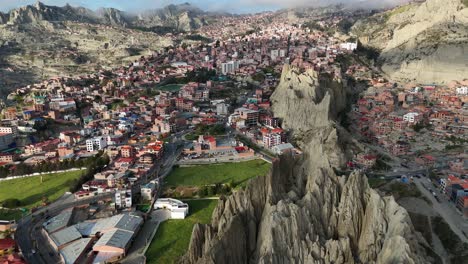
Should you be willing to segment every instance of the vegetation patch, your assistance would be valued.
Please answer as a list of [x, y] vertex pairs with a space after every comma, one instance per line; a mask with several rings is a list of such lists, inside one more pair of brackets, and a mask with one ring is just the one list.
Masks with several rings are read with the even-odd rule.
[[414, 183], [408, 184], [400, 182], [395, 182], [390, 185], [390, 192], [392, 193], [396, 200], [406, 197], [414, 197], [418, 198], [422, 196], [421, 192], [418, 190]]
[[223, 135], [226, 133], [226, 129], [223, 125], [219, 124], [213, 125], [208, 125], [201, 124], [197, 125], [194, 131], [194, 132], [188, 134], [184, 137], [188, 140], [198, 140], [199, 135], [207, 135], [218, 136]]
[[382, 186], [387, 183], [387, 180], [378, 178], [368, 178], [368, 182], [370, 187], [376, 189], [374, 188], [378, 188]]
[[166, 187], [189, 186], [195, 186], [200, 187], [209, 185], [224, 184], [234, 181], [238, 185], [245, 184], [250, 179], [258, 176], [262, 176], [266, 175], [270, 168], [270, 164], [262, 160], [254, 160], [250, 161], [235, 163], [227, 163], [204, 165], [200, 165], [188, 167], [183, 167], [175, 168], [171, 174], [166, 179]]
[[188, 249], [193, 228], [196, 223], [207, 224], [211, 221], [211, 216], [218, 202], [217, 200], [194, 200], [186, 202], [189, 204], [190, 214], [185, 220], [169, 220], [161, 223], [155, 236], [146, 254], [147, 263], [151, 264], [162, 263], [177, 263], [181, 256], [185, 254]]
[[21, 218], [22, 216], [22, 212], [19, 210], [1, 209], [0, 210], [0, 220], [17, 220]]
[[167, 84], [169, 85], [165, 85], [157, 88], [159, 90], [163, 91], [176, 92], [180, 90], [180, 88], [184, 85], [182, 84]]

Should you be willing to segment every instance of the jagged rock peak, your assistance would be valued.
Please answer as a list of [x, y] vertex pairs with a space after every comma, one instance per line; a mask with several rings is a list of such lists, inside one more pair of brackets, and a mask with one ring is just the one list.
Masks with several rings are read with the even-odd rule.
[[[304, 154], [298, 157], [289, 152], [273, 162], [272, 170], [267, 176], [254, 179], [242, 190], [226, 198], [221, 199], [213, 214], [211, 225], [195, 225], [188, 252], [181, 261], [185, 263], [316, 263], [320, 264], [333, 263], [339, 264], [352, 263], [433, 263], [434, 260], [426, 255], [427, 242], [415, 231], [407, 212], [390, 197], [381, 198], [368, 184], [366, 176], [356, 171], [349, 176], [337, 176], [333, 169], [337, 164], [343, 148], [329, 106], [338, 105], [335, 100], [341, 100], [343, 87], [341, 81], [331, 79], [311, 71], [302, 73], [291, 67], [285, 66], [281, 82], [274, 95], [275, 100], [273, 107], [295, 133], [300, 133], [302, 137], [300, 144]], [[299, 120], [288, 121], [287, 118], [296, 118], [294, 114], [301, 118], [314, 117], [300, 124]], [[295, 91], [303, 91], [302, 96], [298, 96]]]
[[297, 68], [286, 64], [283, 68], [280, 84], [276, 89], [272, 96], [273, 110], [276, 116], [282, 118], [284, 121], [285, 128], [296, 130], [305, 130], [313, 128], [328, 126], [331, 120], [336, 119], [337, 114], [344, 109], [346, 105], [345, 98], [345, 91], [342, 80], [331, 76], [327, 74], [320, 74], [312, 69], [302, 72]]

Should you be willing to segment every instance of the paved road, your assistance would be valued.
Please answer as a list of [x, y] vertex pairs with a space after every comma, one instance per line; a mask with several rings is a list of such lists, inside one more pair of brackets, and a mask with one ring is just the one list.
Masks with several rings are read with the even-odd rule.
[[427, 172], [427, 170], [425, 169], [416, 169], [414, 170], [403, 170], [395, 172], [389, 172], [382, 174], [378, 173], [368, 173], [369, 176], [379, 177], [383, 177], [391, 179], [391, 178], [395, 178], [400, 177], [403, 175], [410, 176], [414, 176], [420, 174], [424, 174], [424, 176]]
[[[414, 181], [416, 185], [423, 195], [425, 195], [432, 203], [434, 210], [448, 223], [451, 228], [463, 242], [468, 243], [468, 237], [464, 234], [468, 234], [468, 223], [455, 208], [454, 204], [449, 202], [447, 198], [443, 197], [446, 195], [441, 194], [426, 178], [419, 179], [415, 178]], [[432, 194], [428, 191], [428, 187], [435, 191], [439, 198], [440, 202], [436, 200]]]
[[[101, 195], [85, 199], [75, 200], [74, 195], [70, 194], [65, 195], [53, 203], [40, 209], [34, 213], [29, 215], [18, 221], [18, 227], [16, 233], [17, 242], [19, 247], [22, 252], [27, 263], [38, 264], [42, 264], [57, 263], [58, 257], [56, 254], [49, 254], [53, 252], [46, 242], [47, 240], [41, 232], [41, 226], [48, 215], [53, 216], [66, 209], [82, 205], [88, 204], [107, 199], [112, 197], [113, 193], [107, 193]], [[160, 164], [157, 167], [153, 173], [156, 172], [159, 177], [164, 177], [169, 174], [182, 150], [179, 144], [166, 144], [167, 150], [167, 158], [163, 161], [161, 170], [159, 170]], [[139, 263], [140, 258], [137, 262], [132, 263]]]
[[[161, 222], [165, 221], [170, 218], [170, 212], [165, 210], [159, 210], [153, 211], [152, 207], [149, 217], [139, 232], [128, 253], [126, 258], [121, 262], [124, 264], [142, 264], [146, 263], [145, 253], [154, 237]], [[165, 157], [161, 164], [157, 167], [162, 166], [158, 173], [158, 178], [162, 179], [168, 175], [172, 170], [173, 167], [182, 151], [182, 147], [178, 144], [167, 143], [165, 147], [166, 151]], [[157, 199], [162, 191], [162, 186], [163, 182], [161, 179], [160, 186], [154, 199]]]
[[128, 253], [127, 257], [122, 261], [122, 264], [142, 264], [146, 262], [145, 255], [146, 251], [151, 243], [156, 233], [160, 223], [170, 219], [170, 212], [166, 210], [157, 210], [152, 212], [151, 213], [151, 217], [145, 223], [140, 231]]

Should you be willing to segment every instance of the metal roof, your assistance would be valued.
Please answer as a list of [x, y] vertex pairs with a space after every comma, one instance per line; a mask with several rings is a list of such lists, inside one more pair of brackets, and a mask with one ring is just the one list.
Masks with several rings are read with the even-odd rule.
[[81, 238], [82, 236], [75, 226], [71, 226], [66, 228], [52, 234], [50, 236], [53, 241], [56, 245], [58, 247], [62, 246], [66, 244]]
[[77, 260], [79, 257], [90, 243], [91, 242], [91, 238], [82, 238], [72, 243], [61, 250], [60, 249], [60, 254], [61, 254], [65, 262], [65, 264], [74, 264]]
[[50, 219], [43, 224], [44, 229], [45, 228], [48, 233], [52, 233], [67, 226], [71, 218], [73, 210], [65, 210], [58, 215]]
[[107, 246], [125, 249], [130, 242], [132, 238], [134, 233], [132, 232], [121, 229], [115, 229], [113, 230], [105, 233], [98, 241], [94, 246], [93, 249], [97, 251], [99, 251], [95, 249], [100, 246]]

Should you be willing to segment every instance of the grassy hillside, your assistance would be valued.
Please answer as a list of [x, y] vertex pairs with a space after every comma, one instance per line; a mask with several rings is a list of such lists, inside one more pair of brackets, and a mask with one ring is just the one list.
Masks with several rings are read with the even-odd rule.
[[219, 183], [228, 183], [233, 181], [237, 184], [245, 183], [249, 179], [258, 176], [262, 176], [266, 175], [270, 168], [270, 164], [262, 160], [252, 160], [252, 161], [233, 163], [228, 163], [205, 165], [201, 165], [189, 167], [184, 167], [176, 168], [166, 179], [166, 187], [181, 186], [200, 186], [211, 185]]
[[197, 223], [206, 224], [210, 222], [212, 213], [218, 201], [216, 200], [195, 200], [186, 202], [189, 204], [190, 214], [185, 220], [171, 220], [161, 223], [155, 236], [146, 254], [148, 264], [165, 263], [176, 263], [179, 258], [186, 253], [189, 245], [193, 227]]
[[56, 200], [66, 192], [68, 191], [73, 182], [79, 178], [86, 171], [82, 170], [80, 171], [73, 171], [61, 173], [43, 175], [41, 180], [41, 176], [37, 176], [0, 182], [0, 202], [9, 199], [18, 199], [20, 202], [20, 207], [30, 208], [40, 204], [44, 196], [50, 201]]

